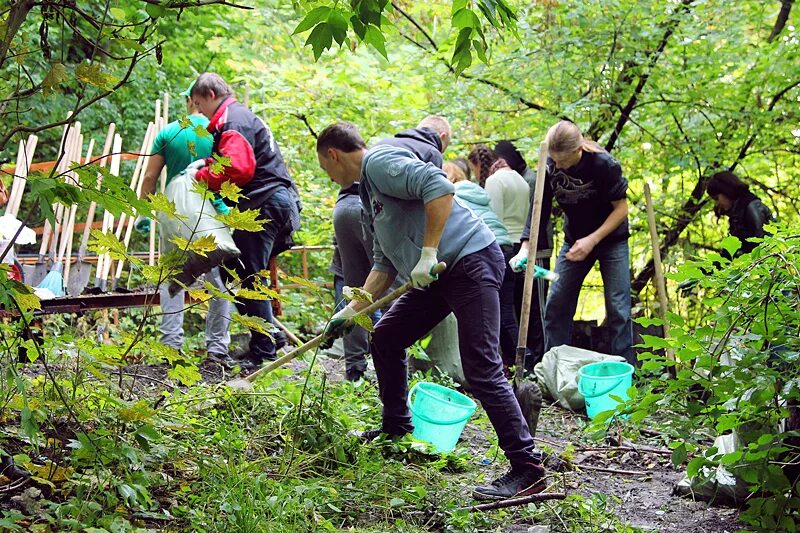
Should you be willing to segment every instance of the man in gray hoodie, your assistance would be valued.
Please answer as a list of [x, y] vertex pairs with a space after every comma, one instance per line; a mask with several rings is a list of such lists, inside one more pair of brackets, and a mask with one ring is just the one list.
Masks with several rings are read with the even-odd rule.
[[[343, 189], [359, 181], [359, 193], [373, 236], [373, 266], [362, 288], [376, 297], [384, 293], [398, 274], [408, 276], [416, 287], [397, 300], [376, 325], [371, 346], [383, 408], [381, 428], [362, 432], [363, 440], [372, 440], [380, 435], [399, 436], [413, 431], [408, 404], [407, 356], [405, 350], [453, 311], [457, 318], [462, 366], [474, 394], [481, 403], [497, 433], [500, 446], [511, 463], [510, 471], [488, 485], [477, 487], [472, 495], [478, 499], [502, 499], [536, 493], [544, 489], [544, 468], [512, 389], [505, 377], [498, 349], [499, 321], [499, 290], [504, 270], [503, 256], [490, 230], [476, 215], [453, 198], [454, 188], [442, 170], [419, 159], [414, 152], [403, 147], [379, 145], [369, 150], [354, 125], [341, 122], [327, 127], [318, 137], [317, 150], [320, 167]], [[352, 302], [332, 317], [327, 330], [330, 336], [341, 336], [343, 324], [367, 304]], [[431, 271], [441, 260], [447, 264], [447, 268], [439, 277]]]

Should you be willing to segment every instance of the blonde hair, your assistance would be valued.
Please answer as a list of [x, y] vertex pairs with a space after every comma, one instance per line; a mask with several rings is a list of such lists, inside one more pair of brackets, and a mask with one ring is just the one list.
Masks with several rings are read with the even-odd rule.
[[467, 181], [467, 176], [460, 167], [456, 164], [452, 162], [445, 162], [442, 169], [447, 175], [449, 180], [453, 183], [457, 183], [463, 181]]
[[441, 135], [445, 135], [449, 138], [452, 138], [452, 132], [451, 127], [448, 121], [445, 117], [438, 115], [430, 115], [426, 117], [419, 123], [418, 128], [423, 128], [423, 127], [432, 129]]
[[549, 129], [546, 137], [549, 153], [567, 154], [576, 152], [580, 150], [593, 153], [602, 153], [606, 151], [596, 142], [585, 138], [578, 126], [569, 121], [562, 120]]

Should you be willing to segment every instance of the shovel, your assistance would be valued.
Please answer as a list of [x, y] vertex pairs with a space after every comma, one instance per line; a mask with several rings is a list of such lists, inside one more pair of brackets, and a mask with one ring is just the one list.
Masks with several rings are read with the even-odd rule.
[[[80, 295], [88, 284], [90, 279], [92, 264], [86, 261], [86, 256], [90, 234], [94, 221], [96, 206], [96, 202], [92, 201], [90, 205], [78, 252], [77, 260], [76, 264], [71, 273], [68, 282], [67, 291], [70, 296], [76, 296]], [[99, 166], [104, 167], [106, 164], [115, 132], [115, 123], [110, 123]], [[102, 182], [102, 174], [98, 174], [98, 180], [97, 185], [99, 189]]]
[[536, 264], [535, 258], [538, 246], [538, 240], [544, 188], [546, 176], [546, 163], [548, 155], [548, 146], [546, 142], [542, 142], [540, 146], [539, 160], [534, 195], [534, 199], [530, 230], [529, 245], [529, 256], [533, 257], [527, 261], [524, 280], [524, 287], [515, 364], [516, 368], [514, 384], [515, 394], [523, 415], [528, 425], [531, 436], [535, 436], [542, 403], [542, 392], [536, 383], [524, 380], [524, 365], [527, 349], [527, 341], [531, 302]]
[[[243, 378], [237, 378], [229, 381], [225, 384], [232, 389], [236, 390], [245, 391], [252, 390], [252, 383], [261, 377], [291, 361], [303, 354], [317, 347], [328, 337], [324, 333], [319, 335], [258, 370]], [[376, 311], [384, 307], [407, 292], [413, 287], [410, 281], [409, 281], [382, 298], [360, 311], [356, 316], [369, 316]], [[440, 262], [433, 268], [432, 273], [437, 275], [446, 269], [446, 263]], [[354, 322], [352, 318], [346, 323], [351, 326]]]

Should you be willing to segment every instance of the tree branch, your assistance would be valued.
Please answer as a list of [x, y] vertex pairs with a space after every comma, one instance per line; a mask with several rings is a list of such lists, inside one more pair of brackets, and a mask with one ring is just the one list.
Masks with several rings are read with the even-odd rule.
[[772, 42], [782, 31], [787, 23], [794, 0], [782, 0], [782, 5], [770, 35], [767, 40], [768, 42]]

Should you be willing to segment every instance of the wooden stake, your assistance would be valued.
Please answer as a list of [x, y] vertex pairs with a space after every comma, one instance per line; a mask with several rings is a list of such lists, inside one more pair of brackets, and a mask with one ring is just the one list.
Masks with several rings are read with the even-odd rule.
[[[669, 331], [667, 320], [668, 303], [667, 299], [664, 275], [660, 251], [660, 245], [657, 231], [650, 184], [648, 180], [644, 185], [644, 191], [646, 202], [646, 208], [651, 239], [654, 267], [654, 275], [659, 301], [659, 314], [663, 322], [663, 326], [664, 338], [668, 337]], [[675, 356], [673, 348], [666, 348], [665, 350], [668, 360], [675, 362]]]

